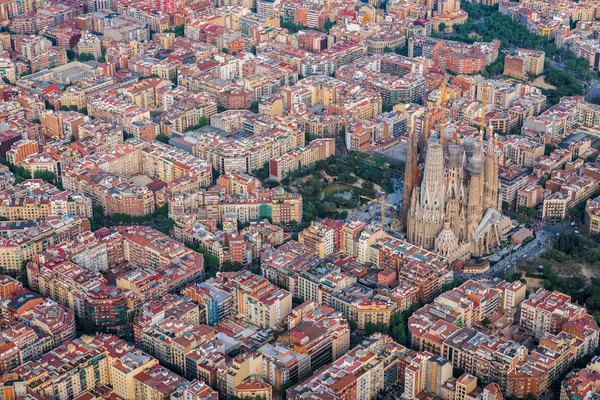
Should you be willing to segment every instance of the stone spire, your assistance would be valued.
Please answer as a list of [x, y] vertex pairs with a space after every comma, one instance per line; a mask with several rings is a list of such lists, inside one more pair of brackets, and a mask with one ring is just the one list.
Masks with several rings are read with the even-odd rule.
[[481, 220], [483, 211], [482, 197], [483, 193], [483, 164], [481, 142], [477, 142], [473, 149], [473, 155], [469, 158], [467, 169], [470, 175], [469, 190], [467, 204], [467, 240], [471, 240], [478, 225]]
[[407, 217], [411, 204], [411, 199], [413, 191], [416, 185], [418, 185], [419, 174], [418, 163], [418, 141], [417, 132], [413, 131], [410, 135], [408, 149], [405, 163], [404, 180], [404, 190], [400, 221], [402, 230], [407, 229]]
[[495, 140], [492, 136], [488, 137], [484, 169], [484, 182], [483, 205], [483, 210], [487, 210], [489, 208], [498, 208], [499, 200], [498, 192], [499, 188], [498, 167], [499, 161], [496, 153]]
[[445, 200], [446, 202], [445, 215], [449, 225], [456, 234], [459, 240], [464, 239], [465, 234], [464, 232], [465, 228], [464, 209], [463, 162], [463, 152], [460, 146], [456, 144], [450, 144], [447, 148], [445, 154], [446, 167]]
[[[413, 197], [411, 203], [411, 208], [407, 217], [408, 221], [407, 238], [410, 242], [427, 249], [434, 249], [435, 239], [443, 227], [445, 206], [444, 195], [445, 194], [444, 187], [444, 160], [443, 147], [435, 138], [431, 138], [428, 143], [428, 147], [422, 182], [419, 191], [413, 191]], [[418, 197], [414, 194], [418, 193]]]
[[421, 206], [431, 209], [443, 209], [444, 205], [444, 160], [443, 147], [437, 140], [432, 138], [428, 143], [428, 149], [426, 157], [425, 166], [421, 188], [421, 195], [420, 202]]

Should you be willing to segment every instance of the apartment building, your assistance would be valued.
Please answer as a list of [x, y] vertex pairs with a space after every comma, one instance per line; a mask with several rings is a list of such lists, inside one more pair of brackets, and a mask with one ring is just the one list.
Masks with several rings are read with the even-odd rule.
[[[157, 361], [112, 335], [85, 336], [68, 342], [45, 354], [38, 359], [27, 362], [13, 371], [26, 383], [29, 392], [38, 394], [49, 395], [61, 400], [67, 400], [75, 397], [81, 393], [98, 385], [111, 385], [115, 393], [126, 399], [133, 400], [135, 395], [133, 377], [138, 373], [154, 365]], [[72, 376], [77, 376], [76, 384], [72, 384]], [[40, 376], [51, 378], [40, 382]]]
[[326, 159], [335, 153], [335, 139], [331, 138], [326, 138], [322, 139], [316, 139], [310, 142], [307, 147], [292, 151], [279, 157], [269, 159], [269, 167], [270, 177], [277, 180], [281, 180], [292, 172], [312, 164], [318, 161]]
[[[544, 289], [539, 289], [536, 293], [523, 302], [521, 306], [521, 315], [520, 324], [529, 329], [531, 329], [534, 335], [539, 338], [548, 333], [555, 334], [561, 332], [564, 324], [582, 319], [588, 315], [584, 307], [571, 303], [569, 296], [559, 292], [550, 292]], [[597, 340], [597, 336], [592, 340]]]
[[519, 136], [510, 135], [502, 137], [502, 144], [504, 148], [504, 155], [505, 159], [509, 159], [516, 163], [519, 166], [529, 168], [533, 167], [536, 163], [544, 154], [544, 144]]
[[34, 154], [39, 152], [39, 147], [37, 142], [32, 140], [19, 140], [13, 144], [10, 150], [6, 152], [6, 157], [9, 162], [14, 165], [20, 165], [21, 161], [28, 157], [29, 155]]
[[21, 290], [23, 287], [22, 283], [18, 280], [14, 278], [7, 275], [0, 275], [0, 300], [6, 300], [14, 293]]
[[332, 254], [336, 250], [334, 241], [335, 233], [334, 229], [328, 227], [318, 222], [313, 221], [310, 226], [302, 231], [298, 235], [298, 242], [312, 249], [317, 257], [324, 258]]
[[535, 184], [531, 184], [520, 189], [517, 193], [516, 208], [522, 207], [533, 208], [537, 207], [541, 203], [543, 199], [543, 188], [539, 185]]
[[106, 280], [99, 275], [88, 271], [68, 261], [51, 261], [41, 264], [34, 262], [28, 264], [28, 275], [31, 287], [36, 289], [43, 295], [74, 311], [77, 317], [86, 319], [95, 324], [107, 330], [117, 330], [124, 329], [127, 318], [127, 312], [125, 295], [121, 289], [108, 286]]
[[368, 324], [378, 324], [389, 325], [390, 317], [397, 312], [396, 303], [387, 297], [380, 295], [375, 291], [359, 284], [356, 284], [344, 289], [334, 292], [332, 296], [332, 308], [341, 312], [348, 319], [356, 322], [358, 329], [365, 329]]
[[506, 55], [504, 63], [504, 75], [514, 77], [520, 79], [525, 79], [529, 76], [537, 76], [542, 74], [544, 69], [545, 53], [541, 51], [519, 48], [514, 51], [512, 55]]
[[311, 375], [310, 359], [309, 355], [301, 353], [297, 353], [287, 346], [280, 344], [270, 345], [272, 344], [266, 344], [259, 348], [258, 351], [263, 356], [262, 379], [274, 387], [280, 387], [284, 385], [294, 384], [299, 382]]
[[[213, 313], [212, 320], [216, 311], [217, 316], [227, 314], [229, 298], [220, 292], [228, 292], [232, 299], [231, 312], [241, 314], [247, 321], [264, 329], [268, 329], [281, 323], [287, 316], [292, 308], [292, 294], [272, 284], [266, 279], [253, 274], [248, 271], [237, 272], [219, 273], [216, 278], [210, 280], [204, 283], [212, 288], [208, 292], [219, 296], [223, 300], [215, 302], [209, 299], [209, 295], [201, 294], [197, 289], [187, 289], [186, 292], [194, 296], [202, 297], [203, 301], [212, 304], [213, 310], [209, 311]], [[207, 287], [201, 285], [200, 288]]]
[[332, 297], [336, 291], [345, 289], [356, 283], [357, 279], [355, 276], [342, 272], [339, 267], [330, 265], [323, 265], [323, 263], [315, 263], [306, 270], [302, 271], [290, 271], [290, 280], [293, 280], [293, 284], [294, 294], [305, 301], [311, 301], [328, 307], [332, 307]]
[[188, 287], [184, 290], [183, 294], [189, 297], [203, 308], [201, 311], [205, 313], [205, 318], [208, 325], [213, 326], [220, 320], [230, 315], [233, 305], [233, 296], [227, 291], [219, 288], [218, 285], [213, 285], [213, 279], [208, 280], [208, 281]]
[[6, 189], [0, 192], [0, 216], [10, 220], [32, 220], [54, 216], [61, 218], [69, 215], [86, 218], [92, 217], [92, 204], [91, 199], [81, 194], [60, 190], [54, 186], [40, 179], [30, 179]]
[[52, 340], [52, 347], [57, 347], [61, 345], [65, 342], [74, 339], [76, 335], [75, 316], [73, 311], [51, 300], [46, 299], [21, 315], [21, 321], [27, 325], [39, 329], [49, 335]]
[[[304, 135], [301, 129], [295, 128], [284, 128], [271, 129], [247, 139], [224, 138], [220, 135], [212, 132], [204, 132], [200, 135], [191, 134], [196, 142], [191, 153], [205, 160], [221, 173], [239, 172], [246, 173], [260, 169], [272, 158], [289, 152], [304, 145]], [[178, 141], [173, 141], [174, 145], [178, 145]]]
[[584, 219], [584, 223], [588, 232], [591, 234], [595, 234], [600, 232], [600, 198], [596, 198], [592, 199], [588, 199], [586, 203]]
[[244, 173], [233, 173], [227, 173], [219, 176], [217, 180], [216, 184], [224, 188], [226, 194], [247, 194], [252, 193], [261, 188], [261, 181], [251, 175]]
[[169, 398], [171, 394], [177, 390], [185, 381], [182, 377], [159, 365], [155, 365], [145, 370], [140, 372], [134, 376], [133, 382], [135, 389], [135, 399], [145, 400], [162, 399]]
[[90, 228], [89, 219], [80, 217], [65, 217], [59, 218], [49, 217], [45, 219], [40, 219], [23, 226], [19, 223], [14, 224], [10, 224], [9, 231], [16, 227], [16, 232], [12, 237], [0, 239], [0, 266], [5, 271], [15, 275], [22, 269], [22, 265], [25, 260], [30, 260], [38, 254], [43, 252], [46, 248], [76, 237]]
[[541, 217], [544, 221], [552, 223], [558, 223], [562, 221], [566, 218], [569, 206], [571, 203], [571, 197], [564, 193], [560, 192], [555, 192], [544, 198], [543, 203], [542, 213]]
[[359, 345], [329, 365], [324, 367], [310, 378], [300, 384], [289, 389], [287, 397], [293, 399], [300, 399], [309, 396], [313, 393], [325, 393], [332, 397], [374, 399], [377, 393], [384, 389], [384, 361], [374, 351]]

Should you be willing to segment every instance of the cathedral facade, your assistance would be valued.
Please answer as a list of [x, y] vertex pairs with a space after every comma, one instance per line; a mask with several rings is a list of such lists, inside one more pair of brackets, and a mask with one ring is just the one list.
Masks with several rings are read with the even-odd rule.
[[[420, 185], [417, 184], [414, 174], [405, 182], [405, 200], [411, 199], [403, 205], [403, 215], [408, 241], [426, 249], [434, 250], [451, 261], [488, 254], [500, 243], [503, 231], [509, 226], [510, 220], [502, 216], [499, 190], [498, 167], [499, 161], [494, 138], [484, 142], [480, 138], [468, 137], [461, 140], [454, 137], [431, 137], [427, 143], [425, 162]], [[416, 155], [407, 159], [406, 171], [413, 171], [416, 167]], [[416, 138], [411, 138], [409, 152], [414, 151], [413, 142]]]

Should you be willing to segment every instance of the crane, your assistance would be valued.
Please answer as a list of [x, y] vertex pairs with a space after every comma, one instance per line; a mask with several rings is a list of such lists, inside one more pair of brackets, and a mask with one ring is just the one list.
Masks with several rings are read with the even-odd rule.
[[380, 194], [380, 198], [378, 199], [374, 199], [366, 196], [360, 195], [361, 198], [376, 202], [380, 204], [381, 204], [381, 229], [384, 230], [385, 226], [385, 211], [386, 207], [391, 205], [386, 203], [385, 198], [385, 194]]

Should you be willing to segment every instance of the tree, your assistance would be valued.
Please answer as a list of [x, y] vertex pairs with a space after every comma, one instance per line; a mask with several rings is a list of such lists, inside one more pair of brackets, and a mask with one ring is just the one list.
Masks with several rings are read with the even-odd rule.
[[255, 176], [259, 179], [261, 180], [265, 180], [269, 178], [270, 174], [269, 169], [269, 162], [264, 162], [263, 167], [258, 170], [254, 171], [253, 174]]
[[558, 147], [552, 144], [546, 144], [544, 149], [544, 153], [547, 157], [548, 156]]
[[75, 59], [75, 52], [71, 49], [67, 49], [66, 52], [67, 56], [69, 61], [71, 61]]
[[447, 26], [444, 22], [442, 22], [438, 24], [438, 31], [444, 33], [447, 27]]
[[185, 128], [184, 131], [185, 132], [186, 132], [198, 129], [203, 127], [209, 124], [209, 122], [207, 118], [203, 116], [199, 118], [198, 123], [197, 125], [191, 125]]
[[77, 332], [81, 332], [83, 334], [91, 335], [95, 335], [98, 331], [96, 326], [93, 322], [88, 320], [84, 318], [76, 318], [76, 328]]
[[386, 324], [382, 323], [377, 323], [375, 324], [371, 323], [372, 325], [368, 330], [365, 326], [368, 335], [370, 335], [376, 332], [380, 332], [385, 334], [389, 333], [389, 328]]
[[229, 49], [225, 47], [223, 47], [221, 51], [223, 52], [221, 53], [229, 54]]
[[486, 327], [487, 327], [491, 324], [491, 320], [487, 317], [482, 320], [482, 324]]
[[95, 56], [93, 54], [89, 53], [80, 53], [79, 56], [79, 61], [84, 62], [90, 61], [94, 61], [95, 60]]
[[0, 163], [9, 167], [9, 169], [15, 176], [15, 181], [17, 184], [22, 182], [28, 179], [31, 179], [31, 175], [29, 171], [23, 167], [14, 165], [10, 163], [5, 159], [0, 157]]
[[279, 390], [281, 394], [281, 399], [284, 400], [287, 398], [287, 394], [286, 393], [289, 388], [294, 385], [290, 382], [288, 382], [284, 384], [281, 384]]
[[355, 332], [357, 330], [358, 326], [357, 322], [354, 320], [348, 320], [349, 327], [352, 332]]
[[245, 269], [245, 266], [239, 262], [225, 261], [221, 266], [220, 270], [223, 272], [228, 272], [241, 271]]
[[41, 179], [48, 183], [54, 183], [56, 179], [56, 177], [54, 173], [50, 171], [42, 170], [36, 170], [34, 174], [34, 178], [37, 179]]
[[174, 27], [174, 32], [176, 37], [183, 37], [184, 35], [184, 28], [185, 28], [184, 24], [182, 24]]
[[399, 55], [406, 56], [408, 56], [408, 46], [404, 45], [405, 46], [397, 46], [394, 50], [395, 53]]
[[391, 53], [395, 51], [390, 47], [388, 46], [385, 46], [383, 50], [384, 53]]
[[169, 137], [162, 134], [159, 134], [154, 138], [158, 141], [167, 144], [169, 143]]
[[253, 101], [255, 102], [252, 102], [249, 108], [249, 111], [256, 113], [258, 113], [259, 109], [259, 102], [257, 101]]
[[251, 53], [256, 56], [257, 52], [257, 50], [256, 46], [253, 45], [251, 48]]
[[11, 84], [10, 80], [5, 76], [2, 76], [2, 81], [7, 84]]
[[500, 52], [497, 59], [486, 67], [486, 72], [492, 76], [497, 75], [502, 75], [504, 71], [504, 67], [505, 55], [504, 53]]
[[335, 26], [335, 22], [329, 21], [331, 20], [326, 20], [324, 24], [324, 27], [327, 32], [334, 26]]
[[31, 260], [27, 259], [22, 261], [20, 271], [17, 277], [18, 280], [22, 283], [23, 287], [29, 289], [29, 283], [27, 270], [27, 266]]

